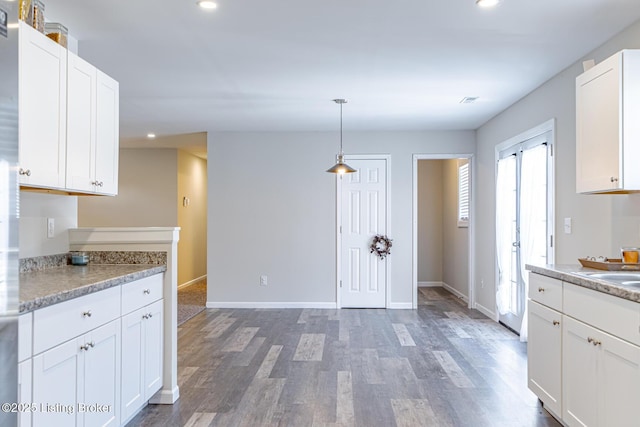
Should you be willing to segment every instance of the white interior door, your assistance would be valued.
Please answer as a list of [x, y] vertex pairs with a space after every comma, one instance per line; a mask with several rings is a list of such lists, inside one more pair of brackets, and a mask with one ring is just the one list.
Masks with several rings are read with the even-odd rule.
[[339, 185], [340, 199], [339, 225], [340, 264], [339, 273], [341, 306], [353, 308], [386, 308], [386, 279], [387, 259], [382, 260], [372, 253], [369, 248], [373, 237], [377, 234], [387, 235], [387, 163], [385, 159], [354, 159], [348, 159], [348, 164], [358, 171], [341, 176]]

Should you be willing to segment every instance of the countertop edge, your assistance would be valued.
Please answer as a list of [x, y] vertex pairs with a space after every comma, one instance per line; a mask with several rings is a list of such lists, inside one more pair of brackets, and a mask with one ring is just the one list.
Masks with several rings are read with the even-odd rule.
[[117, 276], [86, 285], [26, 301], [21, 301], [19, 305], [19, 314], [24, 314], [46, 307], [113, 287], [117, 286], [165, 272], [167, 269], [166, 265], [149, 265], [149, 268], [142, 270]]
[[590, 278], [575, 273], [578, 272], [596, 272], [600, 270], [585, 268], [578, 265], [549, 265], [545, 266], [531, 265], [527, 264], [525, 268], [530, 271], [539, 274], [600, 292], [624, 299], [635, 302], [640, 303], [640, 289], [624, 287], [608, 281], [599, 279]]

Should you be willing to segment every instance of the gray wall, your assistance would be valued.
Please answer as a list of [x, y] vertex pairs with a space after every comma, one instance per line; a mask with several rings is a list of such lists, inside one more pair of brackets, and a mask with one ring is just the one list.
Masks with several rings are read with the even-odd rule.
[[418, 255], [418, 283], [429, 284], [423, 282], [436, 282], [440, 284], [443, 280], [443, 199], [442, 160], [418, 160], [418, 167]]
[[467, 160], [450, 159], [443, 162], [442, 174], [443, 192], [443, 220], [442, 224], [443, 234], [443, 283], [459, 296], [469, 297], [469, 229], [465, 227], [458, 227], [458, 165], [467, 162]]
[[[582, 60], [594, 58], [597, 63], [624, 48], [640, 48], [640, 23], [639, 21], [550, 80], [477, 130], [477, 155], [476, 182], [477, 186], [476, 221], [477, 229], [475, 250], [476, 258], [476, 270], [474, 274], [477, 302], [487, 313], [495, 311], [495, 145], [553, 118], [556, 119], [555, 169], [556, 173], [555, 198], [555, 220], [556, 264], [577, 264], [577, 258], [592, 255], [617, 256], [619, 245], [640, 243], [640, 195], [578, 195], [575, 191], [575, 77], [582, 73]], [[573, 217], [573, 234], [564, 234], [562, 223], [565, 217]]]
[[[335, 228], [336, 224], [335, 177], [324, 171], [334, 163], [338, 140], [338, 133], [208, 133], [208, 302], [213, 303], [238, 303], [264, 305], [283, 303], [306, 303], [318, 305], [335, 303], [336, 251]], [[435, 131], [431, 132], [406, 132], [344, 133], [345, 151], [349, 154], [369, 154], [382, 153], [391, 155], [390, 175], [391, 185], [388, 235], [393, 239], [393, 250], [390, 259], [390, 298], [392, 307], [410, 308], [412, 301], [412, 242], [413, 154], [473, 153], [475, 148], [474, 131]], [[259, 287], [259, 275], [269, 275], [269, 286]]]

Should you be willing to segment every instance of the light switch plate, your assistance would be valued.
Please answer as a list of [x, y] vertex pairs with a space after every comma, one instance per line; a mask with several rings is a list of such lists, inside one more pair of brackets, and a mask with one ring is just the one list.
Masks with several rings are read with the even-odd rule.
[[572, 232], [572, 218], [565, 218], [564, 221], [564, 233], [567, 234], [571, 234]]

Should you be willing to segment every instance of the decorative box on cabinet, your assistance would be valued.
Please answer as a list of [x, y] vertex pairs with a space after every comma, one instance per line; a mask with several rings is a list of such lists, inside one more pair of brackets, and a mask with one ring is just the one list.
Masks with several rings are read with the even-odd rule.
[[640, 154], [640, 96], [640, 50], [623, 50], [596, 65], [576, 78], [576, 192], [581, 193], [623, 193], [640, 191], [640, 169], [636, 164]]
[[65, 190], [66, 139], [66, 93], [67, 71], [67, 50], [20, 20], [19, 25], [19, 170], [21, 186]]

